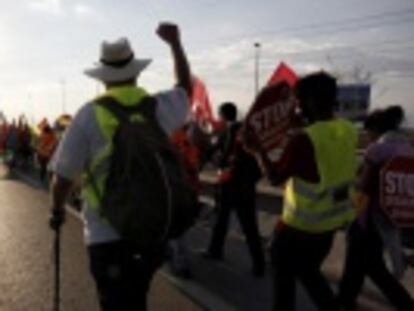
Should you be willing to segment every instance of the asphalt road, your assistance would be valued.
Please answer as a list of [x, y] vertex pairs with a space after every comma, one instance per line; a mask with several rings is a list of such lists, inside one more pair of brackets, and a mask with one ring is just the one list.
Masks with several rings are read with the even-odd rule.
[[[52, 310], [53, 282], [53, 252], [52, 248], [53, 236], [47, 225], [49, 200], [46, 192], [42, 189], [37, 189], [16, 180], [2, 179], [0, 185], [0, 311], [45, 311]], [[69, 216], [62, 233], [62, 289], [61, 311], [92, 311], [99, 310], [96, 297], [95, 286], [89, 274], [88, 265], [82, 234], [82, 224], [78, 217]], [[149, 299], [150, 310], [180, 311], [185, 310], [197, 311], [201, 309], [172, 283], [159, 273], [154, 280]], [[2, 167], [1, 169], [3, 177], [6, 173]]]
[[[3, 271], [0, 281], [0, 310], [50, 310], [52, 293], [52, 236], [46, 225], [48, 197], [43, 188], [36, 188], [35, 176], [20, 175], [26, 184], [15, 180], [0, 180], [0, 267]], [[238, 310], [270, 310], [271, 300], [271, 291], [270, 266], [265, 278], [257, 279], [250, 274], [250, 259], [237, 220], [233, 217], [226, 247], [226, 256], [223, 262], [213, 262], [203, 259], [198, 253], [208, 245], [214, 214], [207, 207], [199, 224], [189, 232], [186, 237], [189, 247], [191, 266], [193, 273], [193, 280], [182, 280], [171, 275], [167, 264], [154, 280], [150, 296], [150, 310], [197, 310], [204, 309], [217, 311]], [[63, 233], [63, 262], [62, 279], [63, 285], [62, 310], [97, 310], [94, 285], [89, 276], [84, 248], [82, 241], [82, 225], [78, 217], [70, 217]], [[280, 208], [280, 200], [265, 190], [258, 198], [260, 229], [264, 244], [269, 240]], [[344, 252], [344, 234], [338, 232], [332, 252], [322, 268], [335, 289], [341, 275]], [[360, 310], [393, 310], [382, 296], [368, 280], [360, 299]], [[316, 310], [299, 284], [297, 300], [297, 310], [304, 311]], [[404, 284], [414, 296], [414, 270], [408, 270], [403, 280]], [[207, 201], [212, 189], [207, 186], [205, 193]]]

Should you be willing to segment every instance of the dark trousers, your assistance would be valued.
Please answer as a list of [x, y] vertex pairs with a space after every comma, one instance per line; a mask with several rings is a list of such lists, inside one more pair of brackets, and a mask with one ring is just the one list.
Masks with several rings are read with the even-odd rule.
[[217, 219], [213, 229], [212, 237], [210, 243], [208, 251], [214, 256], [221, 257], [223, 254], [224, 243], [228, 230], [231, 212], [234, 209], [237, 215], [243, 232], [246, 238], [247, 245], [252, 258], [253, 267], [260, 270], [264, 268], [264, 252], [258, 230], [257, 219], [255, 207], [256, 194], [255, 189], [255, 185], [239, 185], [232, 183], [226, 183], [219, 186], [218, 192], [216, 198], [216, 202], [218, 209]]
[[157, 254], [148, 255], [139, 257], [126, 245], [122, 242], [110, 242], [91, 246], [88, 248], [90, 261], [90, 268], [96, 283], [100, 303], [102, 311], [133, 311], [147, 311], [146, 298], [153, 275], [162, 262], [162, 256]]
[[274, 267], [274, 299], [273, 310], [282, 311], [295, 311], [296, 289], [296, 281], [300, 281], [312, 299], [315, 303], [319, 310], [333, 311], [339, 309], [333, 292], [328, 282], [321, 272], [320, 268], [324, 260], [327, 256], [331, 248], [334, 235], [332, 232], [317, 234], [311, 234], [286, 226], [277, 231], [274, 238], [271, 249], [272, 260]]
[[368, 276], [373, 281], [392, 304], [399, 310], [414, 310], [414, 304], [409, 294], [388, 270], [384, 261], [383, 252], [383, 244], [379, 234], [372, 223], [368, 223], [365, 228], [361, 228], [360, 224], [355, 222], [351, 227], [348, 233], [347, 255], [344, 272], [340, 285], [340, 290], [339, 297], [346, 310], [355, 310], [355, 303], [358, 295], [361, 290], [365, 276]]
[[39, 176], [41, 181], [45, 181], [47, 176], [47, 168], [49, 161], [49, 159], [45, 157], [38, 155], [38, 162], [40, 169]]

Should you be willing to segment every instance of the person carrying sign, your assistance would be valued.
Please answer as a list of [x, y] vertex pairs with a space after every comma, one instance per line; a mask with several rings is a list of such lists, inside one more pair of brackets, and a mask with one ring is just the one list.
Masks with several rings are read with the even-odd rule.
[[[364, 160], [357, 181], [357, 190], [366, 196], [366, 206], [361, 212], [358, 218], [352, 225], [348, 233], [348, 246], [345, 267], [340, 287], [340, 299], [346, 310], [355, 310], [355, 301], [362, 287], [365, 276], [369, 277], [379, 288], [397, 310], [414, 310], [414, 302], [408, 293], [387, 268], [383, 254], [384, 246], [389, 246], [389, 236], [396, 233], [396, 229], [381, 207], [380, 200], [380, 171], [388, 161], [397, 156], [414, 156], [414, 149], [407, 138], [398, 130], [405, 114], [400, 106], [393, 106], [386, 109], [373, 112], [366, 120], [364, 126], [372, 142], [366, 150]], [[392, 243], [399, 243], [395, 239]]]
[[[281, 310], [288, 311], [295, 310], [295, 296], [296, 280], [301, 282], [319, 310], [339, 310], [339, 305], [329, 283], [320, 270], [322, 263], [329, 253], [333, 240], [335, 231], [342, 227], [353, 219], [354, 212], [350, 204], [351, 185], [356, 174], [356, 156], [357, 132], [351, 122], [334, 117], [337, 89], [336, 80], [325, 72], [318, 72], [301, 78], [296, 85], [296, 95], [305, 126], [291, 135], [276, 164], [270, 160], [268, 154], [261, 144], [253, 128], [247, 127], [244, 137], [246, 146], [256, 153], [270, 181], [276, 185], [285, 184], [283, 197], [284, 201], [282, 214], [278, 222], [271, 249], [272, 262], [274, 266], [274, 299], [273, 310]], [[281, 84], [263, 90], [259, 95], [256, 102], [258, 103], [276, 89], [287, 87]]]

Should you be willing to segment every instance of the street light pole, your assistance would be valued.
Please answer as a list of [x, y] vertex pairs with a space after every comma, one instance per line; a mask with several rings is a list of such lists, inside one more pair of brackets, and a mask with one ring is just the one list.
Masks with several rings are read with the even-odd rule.
[[255, 44], [254, 42], [255, 54], [255, 96], [257, 97], [259, 90], [259, 86], [260, 70], [259, 65], [260, 67], [260, 52], [261, 44], [257, 42]]

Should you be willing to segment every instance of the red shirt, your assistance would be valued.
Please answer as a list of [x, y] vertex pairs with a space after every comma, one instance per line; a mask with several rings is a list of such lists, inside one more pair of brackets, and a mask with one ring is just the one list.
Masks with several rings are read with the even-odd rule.
[[302, 131], [299, 131], [293, 135], [286, 147], [279, 161], [271, 173], [271, 180], [273, 184], [280, 185], [292, 177], [297, 177], [311, 183], [315, 183], [319, 182], [319, 176], [316, 159], [315, 158], [315, 153], [313, 145], [308, 135]]

